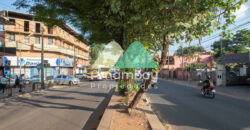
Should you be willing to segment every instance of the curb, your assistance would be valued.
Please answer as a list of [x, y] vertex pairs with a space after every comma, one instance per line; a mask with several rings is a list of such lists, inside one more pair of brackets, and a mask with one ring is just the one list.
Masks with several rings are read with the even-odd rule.
[[[153, 111], [151, 107], [151, 105], [146, 105], [142, 106], [145, 108], [143, 110], [146, 115], [147, 119], [152, 130], [166, 130], [166, 129], [161, 122], [157, 116]], [[143, 98], [146, 99], [144, 98], [148, 99], [146, 95], [144, 95]]]
[[97, 130], [110, 130], [112, 121], [113, 114], [115, 110], [114, 109], [113, 110], [111, 106], [113, 105], [115, 101], [116, 95], [113, 94], [117, 91], [114, 89], [114, 91], [108, 104], [106, 109], [105, 110], [100, 122], [98, 127]]
[[106, 110], [105, 109], [109, 103], [111, 98], [115, 91], [115, 88], [112, 88], [109, 92], [107, 96], [101, 103], [97, 108], [97, 110], [96, 108], [97, 112], [93, 112], [88, 120], [85, 124], [87, 124], [81, 129], [86, 130], [98, 129], [95, 127], [98, 127], [99, 129], [99, 127], [102, 122], [101, 123], [103, 116], [104, 118]]
[[[117, 95], [112, 94], [114, 95], [112, 96], [110, 101], [105, 111], [98, 127], [97, 130], [110, 130], [112, 122], [113, 115], [115, 111], [116, 110], [111, 107], [116, 103], [116, 99]], [[145, 114], [150, 126], [152, 130], [166, 130], [166, 129], [161, 122], [157, 116], [153, 111], [150, 105], [144, 105], [142, 110]], [[143, 99], [147, 96], [143, 96], [143, 98], [141, 99]]]

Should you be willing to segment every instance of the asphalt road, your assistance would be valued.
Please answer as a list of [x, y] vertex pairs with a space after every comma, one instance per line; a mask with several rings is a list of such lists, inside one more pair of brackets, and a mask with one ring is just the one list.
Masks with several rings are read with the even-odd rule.
[[159, 85], [158, 89], [150, 89], [147, 94], [150, 98], [152, 104], [152, 108], [156, 111], [161, 120], [169, 124], [173, 130], [187, 130], [202, 129], [225, 130], [231, 130], [250, 129], [250, 102], [226, 96], [216, 95], [215, 99], [211, 99], [207, 97], [202, 96], [199, 89], [176, 84], [165, 80], [159, 80]]
[[[62, 129], [65, 130], [76, 130], [88, 128], [88, 126], [93, 122], [95, 122], [93, 116], [100, 109], [99, 107], [107, 96], [110, 90], [107, 86], [115, 82], [98, 81], [94, 82], [89, 82], [85, 81], [79, 85], [71, 87], [67, 86], [52, 88], [44, 91], [34, 92], [31, 94], [27, 94], [22, 96], [5, 99], [0, 101], [0, 130], [50, 130]], [[106, 85], [106, 88], [101, 86]], [[99, 84], [99, 88], [97, 87]]]

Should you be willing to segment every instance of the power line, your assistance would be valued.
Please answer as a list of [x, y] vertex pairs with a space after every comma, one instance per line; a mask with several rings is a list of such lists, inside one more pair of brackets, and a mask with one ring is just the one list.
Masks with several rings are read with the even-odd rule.
[[[229, 30], [233, 31], [241, 28], [249, 24], [250, 24], [250, 21], [248, 21], [235, 27]], [[201, 41], [204, 43], [212, 40], [220, 36], [218, 35], [220, 34], [217, 34], [215, 35], [211, 38], [208, 39], [204, 41]]]

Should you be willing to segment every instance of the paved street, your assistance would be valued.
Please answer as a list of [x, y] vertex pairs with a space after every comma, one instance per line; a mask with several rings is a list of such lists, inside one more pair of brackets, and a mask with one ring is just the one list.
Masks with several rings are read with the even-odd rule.
[[164, 80], [159, 80], [159, 85], [158, 89], [150, 89], [147, 94], [150, 98], [153, 108], [161, 119], [171, 125], [172, 130], [181, 130], [186, 129], [190, 130], [197, 129], [212, 129], [225, 130], [233, 129], [231, 130], [246, 129], [250, 129], [250, 102], [245, 100], [241, 100], [241, 99], [223, 95], [219, 94], [216, 95], [215, 99], [209, 99], [211, 98], [201, 96], [200, 89], [192, 87], [188, 87], [184, 85], [178, 84]]
[[[38, 129], [36, 130], [53, 129], [61, 129], [76, 130], [88, 128], [91, 123], [95, 122], [93, 116], [101, 108], [97, 108], [107, 96], [110, 90], [107, 87], [105, 88], [102, 87], [96, 88], [97, 84], [105, 85], [113, 84], [114, 82], [103, 81], [89, 82], [85, 81], [78, 86], [70, 87], [66, 86], [53, 88], [43, 91], [38, 91], [31, 94], [26, 94], [22, 96], [14, 97], [0, 101], [0, 130], [17, 130], [15, 129], [23, 130], [31, 130]], [[96, 85], [96, 86], [91, 88], [91, 83]]]

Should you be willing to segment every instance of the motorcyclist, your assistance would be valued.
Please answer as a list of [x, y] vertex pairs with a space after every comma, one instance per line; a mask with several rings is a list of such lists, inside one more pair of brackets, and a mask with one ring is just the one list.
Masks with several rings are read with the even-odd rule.
[[211, 78], [210, 75], [207, 75], [206, 78], [207, 79], [203, 81], [203, 90], [205, 90], [210, 87], [210, 82]]

